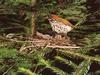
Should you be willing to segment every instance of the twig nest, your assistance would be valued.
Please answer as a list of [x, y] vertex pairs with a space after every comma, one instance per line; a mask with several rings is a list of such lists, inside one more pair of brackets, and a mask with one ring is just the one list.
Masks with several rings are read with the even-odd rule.
[[35, 34], [37, 35], [36, 39], [38, 36], [38, 39], [37, 40], [42, 42], [36, 42], [35, 45], [44, 45], [44, 46], [48, 44], [52, 45], [65, 46], [75, 46], [75, 45], [71, 39], [69, 39], [71, 38], [67, 36], [65, 37], [60, 36], [62, 35], [51, 36], [47, 34], [43, 34], [38, 32]]
[[39, 32], [36, 32], [37, 37], [44, 39], [48, 39], [46, 40], [52, 39], [52, 36], [51, 36], [47, 34], [43, 34]]
[[72, 39], [71, 41], [69, 37], [62, 37], [61, 35], [57, 35], [52, 39], [51, 40], [51, 44], [53, 44], [63, 46], [69, 45], [68, 46], [72, 45]]

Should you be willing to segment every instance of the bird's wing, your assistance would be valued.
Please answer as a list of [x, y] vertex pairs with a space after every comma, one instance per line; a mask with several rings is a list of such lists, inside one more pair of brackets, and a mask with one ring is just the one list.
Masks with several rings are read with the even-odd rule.
[[69, 21], [58, 16], [53, 14], [51, 14], [51, 19], [55, 19], [57, 21], [64, 23], [64, 24], [72, 27], [73, 29], [73, 26]]

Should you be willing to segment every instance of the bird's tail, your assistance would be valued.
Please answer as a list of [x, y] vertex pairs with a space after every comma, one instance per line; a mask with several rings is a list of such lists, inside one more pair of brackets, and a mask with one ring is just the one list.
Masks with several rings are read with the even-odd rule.
[[84, 16], [81, 20], [74, 25], [74, 28], [78, 28], [78, 26], [85, 22], [87, 17], [88, 16], [92, 14], [87, 14], [89, 15]]

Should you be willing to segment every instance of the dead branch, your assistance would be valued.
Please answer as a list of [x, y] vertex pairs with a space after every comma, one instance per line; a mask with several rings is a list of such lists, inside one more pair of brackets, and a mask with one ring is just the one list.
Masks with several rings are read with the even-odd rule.
[[[56, 45], [52, 46], [53, 45], [47, 45], [46, 48], [54, 48], [67, 49], [77, 49], [81, 47], [76, 46], [78, 47], [70, 46], [60, 46]], [[42, 47], [46, 47], [44, 46], [40, 45], [42, 46], [38, 45], [36, 46], [28, 46], [21, 49], [21, 51], [25, 50], [26, 49], [31, 48]]]
[[74, 49], [79, 48], [81, 47], [75, 46], [60, 46], [56, 45], [52, 46], [51, 47], [50, 45], [46, 47], [53, 48], [57, 48], [68, 49]]

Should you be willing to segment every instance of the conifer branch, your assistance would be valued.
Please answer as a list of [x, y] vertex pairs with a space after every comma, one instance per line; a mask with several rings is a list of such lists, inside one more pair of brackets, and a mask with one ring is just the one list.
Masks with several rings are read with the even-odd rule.
[[76, 64], [71, 61], [60, 56], [56, 56], [55, 59], [61, 61], [59, 62], [63, 62], [63, 63], [73, 67], [74, 68], [78, 67], [77, 66]]
[[85, 60], [80, 64], [79, 65], [76, 70], [77, 71], [73, 72], [73, 75], [87, 75], [88, 72], [90, 68], [92, 62], [89, 60]]
[[65, 53], [67, 55], [68, 55], [81, 58], [88, 60], [99, 62], [100, 62], [100, 59], [95, 57], [83, 54], [79, 53], [74, 52], [76, 51], [67, 50], [63, 50], [59, 49], [58, 51]]

